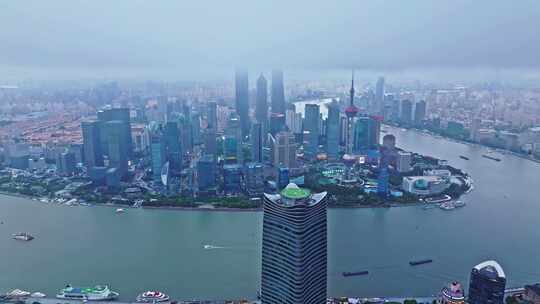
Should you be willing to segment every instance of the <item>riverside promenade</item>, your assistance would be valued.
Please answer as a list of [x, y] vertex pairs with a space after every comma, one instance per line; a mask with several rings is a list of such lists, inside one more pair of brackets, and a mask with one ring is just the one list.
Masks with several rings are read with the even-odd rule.
[[[76, 304], [89, 303], [88, 301], [76, 300], [71, 300], [52, 298], [30, 298], [23, 299], [12, 299], [8, 301], [4, 301], [0, 300], [0, 303], [41, 304]], [[179, 300], [177, 301], [158, 302], [165, 304], [255, 304], [260, 303], [260, 301], [238, 300]], [[118, 301], [92, 301], [101, 304], [141, 304], [141, 303], [133, 301], [134, 302]]]

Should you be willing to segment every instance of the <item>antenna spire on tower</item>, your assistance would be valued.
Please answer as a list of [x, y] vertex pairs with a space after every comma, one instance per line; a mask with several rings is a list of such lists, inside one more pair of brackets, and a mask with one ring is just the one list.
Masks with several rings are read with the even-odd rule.
[[352, 77], [351, 81], [350, 98], [350, 104], [351, 106], [354, 105], [354, 95], [355, 91], [354, 86], [354, 69], [352, 69]]

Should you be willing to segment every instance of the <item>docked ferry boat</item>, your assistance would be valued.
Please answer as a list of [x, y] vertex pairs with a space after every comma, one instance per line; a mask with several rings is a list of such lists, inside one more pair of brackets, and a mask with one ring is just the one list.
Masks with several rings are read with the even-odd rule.
[[142, 293], [137, 296], [136, 301], [142, 303], [166, 302], [170, 300], [169, 296], [161, 292], [157, 291], [147, 291], [143, 293]]
[[100, 301], [113, 300], [119, 297], [119, 293], [110, 290], [108, 286], [104, 285], [100, 285], [93, 287], [73, 287], [69, 285], [62, 289], [59, 294], [56, 295], [57, 298], [62, 299], [84, 300], [89, 301]]

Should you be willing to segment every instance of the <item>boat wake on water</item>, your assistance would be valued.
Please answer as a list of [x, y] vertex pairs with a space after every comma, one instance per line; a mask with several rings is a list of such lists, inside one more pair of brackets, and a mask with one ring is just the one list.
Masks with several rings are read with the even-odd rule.
[[219, 249], [227, 249], [227, 247], [220, 246], [216, 246], [208, 244], [206, 244], [202, 247], [206, 250]]

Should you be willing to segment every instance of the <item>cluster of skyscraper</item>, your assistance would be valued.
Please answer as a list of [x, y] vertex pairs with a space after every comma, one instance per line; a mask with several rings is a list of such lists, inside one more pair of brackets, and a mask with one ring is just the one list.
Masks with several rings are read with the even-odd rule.
[[[238, 192], [241, 188], [241, 174], [244, 178], [245, 190], [249, 193], [261, 193], [264, 184], [263, 163], [269, 159], [275, 167], [283, 166], [287, 167], [295, 165], [296, 157], [296, 146], [293, 136], [286, 130], [285, 117], [285, 96], [283, 80], [283, 72], [279, 70], [272, 70], [271, 105], [268, 101], [269, 94], [267, 80], [262, 74], [257, 78], [256, 87], [254, 116], [250, 117], [250, 103], [249, 76], [246, 69], [237, 69], [235, 76], [235, 103], [234, 112], [230, 113], [221, 139], [223, 162], [222, 172], [224, 192]], [[205, 168], [197, 170], [198, 176], [198, 190], [207, 191], [216, 187], [211, 181], [216, 180], [216, 167], [210, 170], [209, 157], [198, 159], [198, 168]], [[207, 145], [214, 145], [212, 136], [215, 140], [217, 119], [216, 107], [215, 103], [210, 103], [207, 117], [209, 133], [208, 141], [205, 141], [205, 154], [211, 154], [217, 156], [215, 149], [209, 149]], [[244, 153], [244, 146], [251, 146], [248, 154]]]
[[109, 181], [113, 184], [117, 185], [122, 178], [124, 178], [128, 170], [128, 163], [133, 153], [131, 131], [131, 127], [129, 109], [125, 108], [111, 108], [102, 110], [97, 113], [97, 121], [83, 122], [81, 126], [83, 135], [83, 158], [90, 177], [97, 180]]
[[[141, 109], [137, 108], [135, 120], [147, 124], [143, 133], [134, 132], [132, 141], [129, 112], [128, 108], [109, 108], [98, 112], [97, 121], [83, 122], [84, 160], [90, 176], [104, 180], [107, 175], [124, 178], [128, 170], [128, 162], [136, 151], [138, 157], [148, 155], [140, 166], [151, 169], [152, 181], [167, 186], [182, 176], [188, 176], [187, 190], [213, 193], [220, 188], [225, 192], [235, 193], [242, 189], [250, 193], [260, 193], [260, 180], [266, 180], [262, 168], [269, 165], [278, 171], [282, 168], [295, 169], [303, 162], [310, 162], [321, 158], [340, 162], [346, 154], [349, 160], [361, 156], [379, 154], [381, 122], [388, 113], [389, 105], [395, 104], [393, 96], [384, 93], [384, 77], [377, 81], [375, 93], [366, 92], [357, 99], [353, 76], [347, 101], [334, 100], [326, 105], [316, 102], [306, 104], [303, 115], [297, 112], [293, 103], [286, 104], [282, 70], [274, 70], [271, 74], [271, 88], [262, 73], [256, 80], [255, 94], [250, 94], [249, 77], [247, 70], [238, 68], [235, 75], [234, 108], [227, 107], [225, 100], [204, 102], [180, 100], [176, 97], [158, 96], [156, 105], [145, 104]], [[404, 118], [412, 109], [407, 100], [401, 100], [399, 112]], [[419, 102], [415, 108], [418, 117], [425, 115], [425, 103]], [[328, 107], [327, 118], [323, 119], [321, 107]], [[254, 104], [254, 110], [250, 111], [250, 104]], [[241, 185], [233, 185], [239, 180]]]

